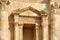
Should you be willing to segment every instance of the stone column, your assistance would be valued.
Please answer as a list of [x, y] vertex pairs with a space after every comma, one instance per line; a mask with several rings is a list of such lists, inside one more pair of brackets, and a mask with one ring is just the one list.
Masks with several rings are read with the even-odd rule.
[[[52, 40], [60, 40], [60, 15], [57, 13], [58, 9], [56, 12], [56, 14], [53, 14], [53, 23], [52, 21], [53, 25], [52, 24], [53, 29]], [[60, 14], [60, 11], [59, 12]]]
[[15, 24], [15, 40], [19, 40], [19, 29], [18, 24]]
[[15, 29], [15, 40], [19, 40], [19, 31], [18, 20], [19, 19], [18, 15], [15, 14], [14, 17]]
[[39, 40], [39, 34], [38, 36], [39, 32], [39, 26], [40, 25], [36, 24], [36, 40]]
[[23, 25], [21, 23], [19, 26], [19, 40], [23, 40]]
[[48, 37], [49, 39], [48, 30], [48, 15], [47, 17], [43, 16], [42, 18], [43, 22], [42, 21], [43, 31], [43, 40], [49, 40]]

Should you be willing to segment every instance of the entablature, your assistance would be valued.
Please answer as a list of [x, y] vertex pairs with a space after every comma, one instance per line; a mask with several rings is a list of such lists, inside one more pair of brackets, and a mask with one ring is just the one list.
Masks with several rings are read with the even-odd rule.
[[[26, 16], [26, 17], [41, 17], [41, 16], [47, 16], [49, 14], [43, 11], [43, 10], [40, 11], [36, 9], [31, 7], [31, 6], [21, 9], [14, 10], [13, 15], [19, 15], [19, 16], [23, 16], [23, 17]], [[32, 15], [31, 16], [29, 16], [30, 14], [29, 11], [31, 11], [31, 14], [32, 14], [32, 12], [35, 13], [36, 16], [32, 16]], [[24, 12], [26, 12], [27, 13], [26, 11], [28, 11], [28, 14], [29, 14], [28, 16], [27, 15], [24, 15]], [[22, 15], [20, 14], [23, 13]], [[33, 14], [33, 15], [35, 15]], [[29, 10], [29, 11], [28, 11]], [[37, 14], [37, 15], [36, 15]]]

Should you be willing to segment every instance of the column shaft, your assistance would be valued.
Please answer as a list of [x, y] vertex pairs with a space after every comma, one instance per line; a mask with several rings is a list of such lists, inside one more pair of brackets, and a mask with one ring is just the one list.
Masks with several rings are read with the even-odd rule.
[[15, 14], [14, 17], [15, 29], [15, 40], [19, 40], [19, 28], [18, 24], [19, 20], [19, 16]]
[[36, 24], [36, 40], [39, 40], [39, 35], [37, 34], [39, 34], [38, 30], [38, 26]]
[[15, 40], [19, 40], [19, 28], [17, 23], [15, 26]]
[[18, 40], [23, 40], [23, 25], [20, 25], [19, 28], [19, 35], [20, 39]]

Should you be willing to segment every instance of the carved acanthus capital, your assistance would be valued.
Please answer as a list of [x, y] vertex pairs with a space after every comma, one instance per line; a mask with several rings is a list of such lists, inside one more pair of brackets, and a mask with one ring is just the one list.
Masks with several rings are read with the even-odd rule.
[[0, 10], [3, 10], [1, 11], [5, 10], [6, 5], [9, 5], [10, 4], [9, 0], [0, 0]]
[[50, 4], [51, 8], [57, 9], [60, 8], [60, 6], [58, 2], [51, 2]]
[[9, 5], [10, 4], [9, 0], [0, 0], [0, 4], [4, 5], [3, 4]]
[[19, 15], [14, 15], [14, 23], [18, 23], [19, 21]]

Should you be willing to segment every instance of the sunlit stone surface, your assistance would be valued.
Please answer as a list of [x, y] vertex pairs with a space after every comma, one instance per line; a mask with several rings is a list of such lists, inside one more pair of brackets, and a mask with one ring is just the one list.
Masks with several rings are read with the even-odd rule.
[[[30, 40], [60, 40], [60, 0], [0, 0], [0, 40], [27, 40], [27, 38]], [[51, 18], [50, 12], [51, 13], [53, 14]], [[53, 13], [52, 11], [53, 9]]]

